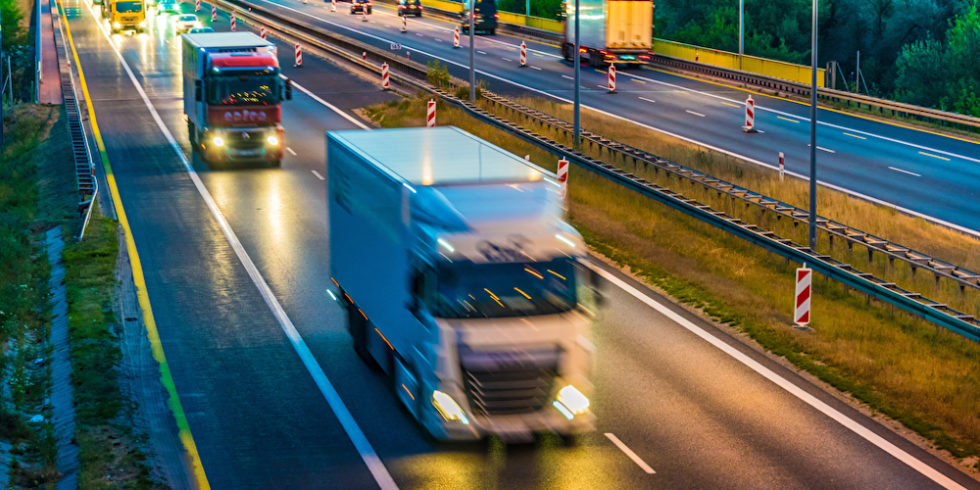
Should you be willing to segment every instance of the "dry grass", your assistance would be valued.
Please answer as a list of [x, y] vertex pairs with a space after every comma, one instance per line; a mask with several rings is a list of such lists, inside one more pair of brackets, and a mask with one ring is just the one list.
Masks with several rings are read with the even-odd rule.
[[[588, 110], [582, 110], [582, 126], [626, 144], [640, 148], [672, 161], [804, 209], [808, 209], [809, 195], [808, 182], [790, 177], [781, 182], [777, 172], [664, 135], [648, 129]], [[974, 237], [903, 214], [890, 208], [850, 197], [844, 193], [820, 187], [818, 214], [973, 271], [980, 271], [980, 242]], [[870, 260], [865, 248], [859, 245], [849, 249], [840, 238], [831, 243], [827, 234], [819, 233], [819, 250], [862, 271], [871, 273], [965, 313], [980, 317], [980, 291], [971, 287], [962, 291], [956, 282], [944, 279], [937, 282], [932, 275], [901, 261], [889, 262], [883, 254], [875, 254]], [[760, 226], [799, 243], [807, 243], [806, 226], [785, 218], [777, 219], [776, 214], [753, 205], [748, 206], [727, 196], [670, 175], [641, 168], [606, 152], [586, 146], [583, 151], [741, 219]], [[572, 119], [572, 106], [534, 98], [523, 98], [517, 102], [566, 120]], [[538, 125], [534, 129], [570, 145], [570, 137], [565, 133]], [[488, 104], [484, 108], [497, 111], [506, 117], [516, 117]], [[517, 120], [526, 125], [537, 124], [526, 120]]]
[[[732, 236], [623, 188], [586, 170], [572, 166], [569, 179], [570, 218], [594, 249], [628, 268], [654, 286], [720, 322], [739, 328], [767, 349], [867, 404], [871, 409], [888, 415], [960, 458], [980, 457], [980, 370], [980, 345], [877, 302], [866, 303], [866, 298], [818, 276], [814, 281], [813, 330], [805, 333], [791, 328], [792, 264]], [[508, 134], [476, 121], [455, 108], [439, 107], [439, 123], [455, 125], [520, 155], [530, 154], [533, 161], [554, 169], [556, 157]], [[422, 126], [425, 110], [424, 99], [413, 99], [367, 108], [363, 111], [382, 126]]]

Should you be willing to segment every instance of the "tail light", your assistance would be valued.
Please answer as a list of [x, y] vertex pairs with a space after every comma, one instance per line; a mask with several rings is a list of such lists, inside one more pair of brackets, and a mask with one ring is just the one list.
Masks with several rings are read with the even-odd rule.
[[495, 13], [494, 16], [495, 19], [499, 19], [499, 14], [497, 13]]
[[641, 59], [648, 60], [650, 59], [650, 56], [648, 55], [643, 54], [639, 55], [640, 60]]

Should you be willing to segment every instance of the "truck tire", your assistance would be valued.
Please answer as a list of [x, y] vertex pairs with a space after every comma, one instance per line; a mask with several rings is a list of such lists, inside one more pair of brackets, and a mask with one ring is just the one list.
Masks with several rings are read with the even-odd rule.
[[196, 150], [197, 146], [197, 134], [196, 127], [193, 122], [188, 120], [187, 125], [188, 137], [192, 150]]

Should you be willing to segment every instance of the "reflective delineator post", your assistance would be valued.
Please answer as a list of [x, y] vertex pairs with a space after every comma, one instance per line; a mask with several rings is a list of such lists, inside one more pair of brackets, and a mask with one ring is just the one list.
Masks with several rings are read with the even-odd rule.
[[754, 101], [750, 94], [745, 103], [745, 124], [742, 128], [744, 132], [749, 133], [756, 133], [757, 131], [755, 127], [754, 120], [755, 113], [754, 106]]
[[811, 300], [812, 270], [807, 268], [804, 263], [804, 267], [796, 269], [796, 282], [794, 302], [795, 306], [794, 313], [794, 323], [801, 328], [807, 328], [811, 320]]
[[232, 32], [236, 31], [236, 19], [234, 11], [233, 10], [230, 14], [230, 29]]
[[779, 157], [778, 164], [780, 180], [782, 181], [784, 178], [784, 173], [785, 169], [784, 164], [784, 154], [783, 152], [779, 152]]
[[302, 54], [301, 45], [297, 42], [295, 45], [295, 67], [302, 67]]
[[558, 180], [561, 186], [561, 197], [563, 201], [566, 198], [567, 194], [567, 185], [568, 165], [569, 161], [565, 159], [561, 159], [558, 161], [558, 165], [557, 172]]
[[362, 52], [362, 61], [367, 61], [367, 55], [366, 51], [364, 52]]
[[260, 37], [264, 40], [266, 40], [267, 36], [267, 32], [265, 27], [260, 27]]
[[427, 104], [426, 126], [430, 128], [435, 127], [436, 123], [436, 103], [434, 100], [430, 99]]
[[331, 12], [336, 12], [336, 0], [331, 0]]
[[200, 0], [195, 0], [195, 12], [199, 12], [200, 10]]
[[610, 63], [608, 70], [608, 93], [612, 94], [616, 93], [616, 69], [614, 64]]
[[216, 22], [217, 18], [217, 10], [215, 6], [212, 6], [211, 19], [212, 23]]
[[523, 68], [527, 66], [527, 61], [526, 44], [523, 40], [520, 46], [520, 67]]
[[402, 34], [407, 33], [407, 14], [406, 16], [402, 16], [402, 23], [401, 30]]
[[388, 63], [384, 62], [381, 67], [382, 86], [384, 90], [390, 90], [389, 72], [389, 68]]
[[456, 49], [460, 48], [460, 37], [459, 39], [460, 30], [458, 26], [456, 26], [453, 32], [453, 48], [457, 48]]

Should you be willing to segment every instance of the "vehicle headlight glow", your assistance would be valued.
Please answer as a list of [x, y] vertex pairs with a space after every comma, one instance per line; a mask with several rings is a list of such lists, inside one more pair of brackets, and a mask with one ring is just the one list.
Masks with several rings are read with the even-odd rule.
[[588, 398], [572, 385], [567, 385], [558, 392], [557, 399], [553, 405], [568, 418], [571, 419], [570, 415], [580, 415], [588, 411], [590, 404]]
[[434, 390], [432, 396], [432, 404], [444, 419], [448, 421], [456, 420], [465, 426], [469, 424], [468, 419], [459, 406], [449, 395], [438, 390]]
[[113, 27], [117, 29], [121, 28], [121, 23], [117, 21], [113, 23]]
[[212, 143], [216, 146], [220, 147], [224, 145], [224, 139], [219, 136], [214, 136], [212, 139]]
[[267, 137], [267, 143], [271, 146], [278, 146], [280, 142], [278, 137], [275, 135], [271, 135]]
[[140, 21], [138, 25], [140, 26], [138, 27], [145, 27], [146, 25], [146, 21], [144, 20], [142, 21]]

